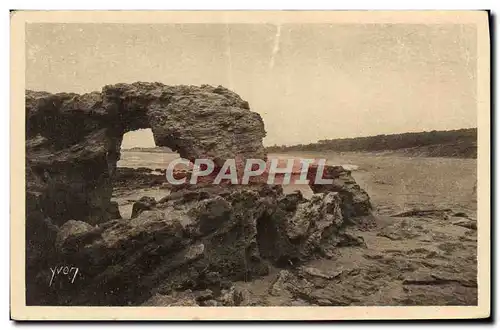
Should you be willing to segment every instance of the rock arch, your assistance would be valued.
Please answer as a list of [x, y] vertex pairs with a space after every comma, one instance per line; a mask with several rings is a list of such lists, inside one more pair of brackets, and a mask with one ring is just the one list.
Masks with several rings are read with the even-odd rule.
[[166, 146], [179, 153], [181, 157], [192, 160], [196, 158], [210, 158], [220, 165], [228, 158], [266, 158], [262, 140], [265, 135], [264, 124], [259, 114], [250, 111], [249, 104], [232, 91], [220, 86], [169, 86], [158, 83], [146, 83], [139, 82], [131, 84], [119, 84], [104, 86], [101, 92], [94, 92], [81, 95], [70, 93], [51, 94], [44, 92], [26, 91], [26, 150], [28, 209], [39, 209], [59, 225], [72, 218], [95, 224], [108, 220], [107, 212], [112, 192], [111, 181], [119, 159], [122, 137], [126, 132], [144, 128], [151, 128], [157, 146]]
[[[265, 132], [261, 116], [250, 111], [247, 103], [234, 93], [222, 87], [167, 86], [157, 83], [136, 83], [105, 86], [102, 91], [81, 95], [64, 93], [26, 92], [26, 299], [27, 305], [140, 305], [157, 293], [191, 287], [197, 290], [213, 287], [220, 289], [226, 281], [246, 280], [269, 273], [269, 264], [297, 264], [322, 255], [342, 244], [363, 244], [362, 240], [344, 231], [350, 217], [369, 214], [371, 208], [368, 196], [342, 167], [327, 166], [323, 177], [333, 178], [333, 183], [325, 186], [310, 186], [315, 193], [310, 200], [297, 193], [285, 195], [281, 186], [271, 186], [264, 183], [246, 186], [187, 186], [169, 195], [133, 219], [108, 220], [113, 181], [123, 136], [126, 132], [144, 128], [151, 128], [157, 146], [167, 146], [187, 159], [210, 158], [220, 166], [226, 159], [267, 158], [262, 143]], [[59, 280], [56, 286], [48, 286], [46, 280], [56, 265], [71, 265], [80, 269], [82, 278], [74, 283]], [[317, 173], [314, 169], [308, 176], [312, 181]]]

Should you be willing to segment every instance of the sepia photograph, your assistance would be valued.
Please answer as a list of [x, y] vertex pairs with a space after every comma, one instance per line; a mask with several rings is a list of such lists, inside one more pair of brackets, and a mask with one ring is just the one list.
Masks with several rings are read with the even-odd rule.
[[487, 11], [427, 12], [276, 12], [54, 12], [20, 11], [11, 13], [12, 56], [11, 163], [11, 302], [14, 319], [320, 319], [459, 318], [488, 317], [490, 312], [490, 47]]

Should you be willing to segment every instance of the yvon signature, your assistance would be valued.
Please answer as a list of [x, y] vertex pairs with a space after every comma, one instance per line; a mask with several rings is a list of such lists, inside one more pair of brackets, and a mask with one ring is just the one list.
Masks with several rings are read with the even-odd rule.
[[62, 266], [59, 267], [57, 266], [53, 268], [55, 269], [50, 268], [52, 274], [49, 286], [51, 286], [56, 276], [58, 276], [62, 273], [63, 275], [67, 275], [71, 283], [74, 283], [74, 281], [79, 271], [80, 270], [76, 267]]

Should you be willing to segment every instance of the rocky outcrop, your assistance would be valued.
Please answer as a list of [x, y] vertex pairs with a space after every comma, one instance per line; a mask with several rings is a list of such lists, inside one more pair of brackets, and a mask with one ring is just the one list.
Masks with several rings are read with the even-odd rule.
[[[169, 147], [185, 158], [212, 158], [217, 164], [228, 158], [265, 158], [262, 140], [265, 134], [263, 122], [259, 115], [249, 110], [249, 105], [236, 94], [222, 87], [202, 86], [168, 86], [158, 83], [136, 83], [105, 86], [101, 91], [81, 95], [70, 93], [51, 94], [46, 92], [26, 91], [26, 222], [27, 274], [35, 274], [42, 268], [48, 271], [50, 267], [47, 258], [39, 258], [51, 253], [57, 228], [70, 220], [78, 220], [94, 225], [119, 217], [116, 208], [111, 202], [114, 180], [123, 134], [129, 131], [144, 128], [151, 128], [157, 145]], [[35, 275], [27, 277], [28, 291], [35, 293], [36, 280]]]
[[314, 255], [326, 255], [328, 250], [334, 245], [333, 241], [339, 234], [344, 222], [341, 210], [341, 199], [338, 193], [322, 193], [313, 195], [310, 200], [304, 199], [298, 191], [294, 194], [278, 196], [275, 201], [268, 201], [268, 208], [257, 224], [259, 234], [259, 245], [262, 253], [266, 259], [271, 260], [277, 265], [286, 266], [294, 265], [309, 259]]
[[26, 156], [27, 198], [26, 240], [27, 248], [26, 280], [28, 305], [138, 305], [151, 303], [152, 297], [160, 297], [167, 304], [182, 291], [212, 291], [212, 296], [200, 299], [189, 294], [180, 295], [187, 305], [243, 305], [245, 296], [231, 288], [231, 281], [246, 280], [267, 274], [270, 266], [296, 266], [317, 256], [329, 256], [338, 246], [365, 244], [345, 230], [349, 217], [367, 214], [370, 208], [369, 197], [354, 181], [348, 171], [328, 166], [326, 176], [334, 179], [333, 184], [321, 187], [311, 184], [315, 195], [307, 200], [298, 192], [284, 196], [282, 187], [256, 182], [248, 186], [205, 183], [172, 187], [172, 193], [158, 201], [145, 198], [134, 204], [132, 219], [121, 219], [116, 203], [110, 202], [114, 181], [124, 188], [132, 177], [131, 187], [165, 184], [157, 173], [116, 170], [122, 137], [126, 131], [151, 127], [157, 145], [169, 147], [186, 159], [211, 158], [218, 166], [231, 157], [239, 164], [246, 158], [267, 159], [261, 143], [265, 133], [260, 115], [249, 111], [248, 103], [232, 92], [222, 87], [167, 86], [160, 84], [135, 83], [105, 86], [101, 93], [77, 94], [54, 94], [28, 91], [26, 95], [26, 115], [27, 133]]
[[47, 292], [38, 297], [46, 304], [65, 305], [139, 305], [156, 295], [176, 295], [178, 291], [192, 290], [199, 291], [208, 289], [217, 292], [230, 287], [232, 281], [249, 280], [269, 273], [269, 266], [295, 266], [341, 246], [345, 229], [338, 193], [317, 194], [310, 200], [300, 198], [297, 194], [283, 195], [281, 187], [253, 186], [215, 187], [199, 189], [195, 195], [192, 190], [178, 191], [176, 195], [152, 205], [132, 219], [117, 219], [95, 226], [79, 221], [68, 221], [59, 230], [51, 264], [79, 268], [78, 274], [73, 282], [57, 276], [51, 286], [45, 286]]
[[318, 169], [317, 166], [311, 166], [309, 169], [307, 177], [308, 177], [310, 187], [314, 193], [337, 192], [339, 193], [342, 200], [342, 209], [345, 220], [348, 220], [353, 217], [365, 216], [371, 213], [372, 208], [369, 196], [356, 182], [352, 176], [350, 171], [341, 166], [324, 166], [323, 170], [321, 174], [321, 178], [334, 181], [330, 184], [315, 184], [318, 173]]
[[227, 159], [265, 158], [262, 140], [265, 134], [263, 122], [259, 114], [249, 111], [249, 105], [236, 94], [222, 87], [202, 86], [168, 86], [158, 83], [136, 83], [105, 86], [102, 91], [80, 95], [68, 93], [51, 94], [43, 92], [26, 91], [26, 125], [27, 129], [26, 164], [29, 173], [28, 182], [37, 183], [28, 187], [30, 191], [39, 194], [42, 211], [60, 225], [73, 218], [95, 224], [108, 220], [108, 208], [112, 192], [112, 180], [120, 154], [120, 147], [123, 134], [129, 131], [144, 128], [152, 128], [156, 145], [168, 147], [179, 153], [181, 157], [192, 160], [196, 158], [210, 158], [220, 165]]

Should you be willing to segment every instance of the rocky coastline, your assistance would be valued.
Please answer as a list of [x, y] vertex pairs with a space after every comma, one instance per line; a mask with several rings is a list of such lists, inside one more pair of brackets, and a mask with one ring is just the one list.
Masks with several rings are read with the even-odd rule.
[[[262, 141], [265, 134], [264, 123], [258, 114], [250, 111], [248, 103], [224, 87], [167, 86], [157, 83], [137, 83], [105, 86], [102, 91], [81, 95], [26, 91], [26, 181], [26, 261], [27, 305], [53, 305], [120, 306], [154, 304], [154, 299], [172, 304], [190, 302], [217, 305], [242, 305], [245, 298], [231, 286], [233, 281], [249, 281], [269, 274], [271, 268], [298, 268], [308, 260], [327, 257], [340, 246], [364, 245], [363, 239], [348, 232], [355, 223], [354, 219], [371, 215], [370, 197], [341, 166], [326, 167], [323, 176], [334, 179], [331, 185], [311, 185], [314, 195], [308, 200], [299, 193], [284, 194], [281, 186], [258, 182], [245, 186], [202, 184], [192, 186], [168, 187], [169, 193], [159, 200], [145, 197], [134, 203], [131, 220], [121, 217], [116, 202], [112, 201], [113, 190], [131, 190], [143, 187], [166, 186], [162, 172], [151, 173], [150, 169], [116, 169], [123, 134], [132, 130], [151, 127], [157, 145], [171, 148], [185, 159], [210, 158], [219, 166], [227, 159], [242, 161], [248, 158], [266, 159]], [[59, 265], [63, 273], [54, 271]]]

